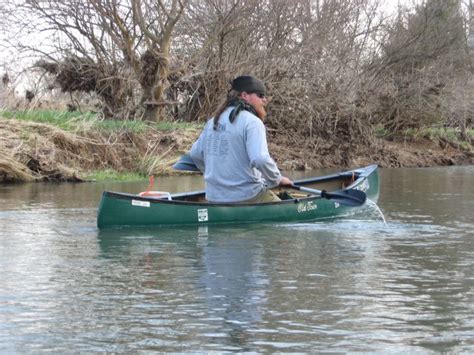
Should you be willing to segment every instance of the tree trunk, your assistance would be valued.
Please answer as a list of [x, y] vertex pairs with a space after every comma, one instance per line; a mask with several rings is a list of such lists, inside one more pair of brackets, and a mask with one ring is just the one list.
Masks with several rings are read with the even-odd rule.
[[152, 87], [145, 87], [143, 93], [143, 97], [142, 102], [144, 109], [143, 120], [151, 122], [157, 122], [161, 121], [165, 119], [163, 112], [164, 104], [161, 100], [162, 96], [161, 92], [164, 91], [159, 89], [158, 90]]
[[142, 103], [145, 109], [143, 119], [152, 122], [157, 122], [165, 119], [165, 107], [167, 103], [165, 96], [165, 91], [168, 86], [169, 62], [168, 53], [163, 53], [148, 51], [142, 58], [142, 69], [140, 82], [143, 90]]

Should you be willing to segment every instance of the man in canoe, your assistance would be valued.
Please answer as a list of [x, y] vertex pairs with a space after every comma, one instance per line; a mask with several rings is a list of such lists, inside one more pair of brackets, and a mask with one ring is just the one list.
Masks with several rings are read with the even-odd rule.
[[217, 111], [214, 117], [208, 121], [198, 140], [194, 143], [190, 152], [190, 156], [196, 165], [204, 174], [206, 198], [210, 202], [245, 203], [270, 202], [281, 200], [270, 189], [279, 185], [285, 186], [294, 184], [289, 178], [282, 176], [276, 164], [269, 154], [264, 123], [266, 115], [265, 107], [268, 101], [265, 95], [265, 87], [263, 82], [255, 77], [246, 75], [237, 77], [233, 80], [225, 102]]

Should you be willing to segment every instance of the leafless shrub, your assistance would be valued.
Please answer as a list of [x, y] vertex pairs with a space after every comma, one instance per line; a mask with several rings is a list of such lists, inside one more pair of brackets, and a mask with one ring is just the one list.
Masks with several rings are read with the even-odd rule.
[[412, 12], [399, 10], [397, 19], [387, 32], [384, 41], [382, 55], [370, 64], [368, 72], [372, 74], [371, 89], [374, 95], [370, 103], [377, 123], [381, 124], [390, 132], [398, 132], [410, 128], [419, 128], [434, 125], [441, 125], [451, 120], [450, 115], [445, 108], [447, 100], [451, 101], [456, 87], [464, 82], [466, 75], [470, 76], [469, 71], [470, 60], [465, 36], [466, 27], [459, 0], [442, 1], [436, 0], [421, 2]]
[[[50, 48], [40, 48], [19, 41], [14, 45], [24, 51], [32, 51], [42, 56], [41, 67], [53, 75], [57, 75], [56, 80], [63, 89], [71, 91], [84, 90], [86, 93], [94, 89], [103, 100], [105, 115], [117, 118], [143, 118], [152, 121], [163, 118], [163, 108], [169, 104], [165, 99], [165, 92], [168, 86], [169, 65], [170, 61], [169, 54], [173, 30], [185, 7], [186, 0], [156, 1], [110, 1], [102, 0], [74, 1], [72, 6], [70, 0], [30, 0], [21, 5], [11, 21], [23, 26], [23, 31], [43, 32], [44, 36], [50, 38]], [[31, 17], [38, 21], [30, 21]]]
[[[221, 2], [205, 1], [191, 7], [184, 22], [185, 27], [177, 34], [187, 39], [186, 30], [195, 33], [192, 43], [185, 43], [186, 48], [193, 48], [202, 45], [204, 55], [194, 60], [191, 73], [180, 78], [178, 82], [187, 98], [185, 111], [189, 120], [201, 120], [212, 113], [229, 88], [229, 81], [235, 76], [241, 74], [254, 74], [266, 81], [272, 99], [269, 108], [269, 124], [271, 131], [289, 136], [296, 141], [318, 139], [352, 142], [372, 135], [367, 112], [356, 105], [356, 94], [360, 84], [359, 75], [363, 63], [361, 56], [365, 49], [371, 32], [379, 25], [375, 18], [377, 6], [366, 1], [343, 0], [328, 2], [311, 1], [231, 2]], [[364, 139], [365, 143], [370, 144], [370, 139]]]

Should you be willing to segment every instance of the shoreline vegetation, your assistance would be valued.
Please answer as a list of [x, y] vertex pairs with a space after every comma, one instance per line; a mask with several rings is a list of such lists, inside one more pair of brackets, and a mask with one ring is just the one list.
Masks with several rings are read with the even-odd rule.
[[[375, 163], [382, 167], [413, 167], [473, 164], [474, 86], [474, 5], [458, 0], [419, 0], [400, 5], [388, 12], [382, 1], [209, 1], [79, 1], [72, 12], [70, 1], [58, 0], [53, 2], [41, 1], [6, 2], [0, 6], [4, 21], [0, 23], [7, 34], [5, 63], [1, 63], [0, 100], [0, 181], [78, 181], [139, 176], [172, 174], [171, 165], [181, 154], [186, 153], [207, 119], [217, 111], [229, 90], [229, 81], [240, 75], [253, 75], [265, 82], [269, 103], [266, 123], [270, 152], [282, 171], [328, 168], [343, 169]], [[30, 43], [35, 34], [43, 40]]]
[[[102, 120], [94, 113], [48, 111], [0, 111], [0, 183], [45, 181], [137, 180], [152, 175], [164, 175], [183, 174], [172, 169], [172, 165], [180, 156], [188, 151], [202, 129], [203, 123], [126, 121]], [[346, 145], [332, 142], [311, 144], [279, 130], [269, 129], [268, 134], [270, 152], [282, 170], [308, 170], [320, 168], [353, 168], [373, 163], [383, 167], [424, 167], [474, 164], [474, 153], [472, 148], [473, 130], [468, 131], [468, 140], [460, 140], [454, 129], [432, 128], [410, 130], [395, 135], [383, 130], [375, 132], [376, 140], [369, 148], [365, 145], [363, 136], [351, 140]], [[360, 139], [361, 145], [355, 144]]]

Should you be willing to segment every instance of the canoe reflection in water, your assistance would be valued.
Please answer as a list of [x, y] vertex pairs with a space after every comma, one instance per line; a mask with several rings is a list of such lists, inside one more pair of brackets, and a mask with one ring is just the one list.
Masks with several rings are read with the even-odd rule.
[[[121, 264], [120, 269], [128, 271], [130, 278], [141, 284], [133, 287], [145, 288], [146, 300], [140, 301], [146, 303], [147, 315], [156, 324], [172, 324], [173, 331], [181, 331], [193, 337], [228, 338], [231, 351], [233, 345], [242, 349], [249, 334], [247, 330], [256, 327], [261, 320], [262, 310], [266, 302], [269, 280], [265, 272], [264, 250], [258, 234], [271, 235], [272, 226], [248, 228], [205, 226], [187, 228], [135, 229], [110, 230], [100, 231], [99, 240], [102, 258], [118, 260]], [[128, 286], [123, 292], [130, 291]]]

